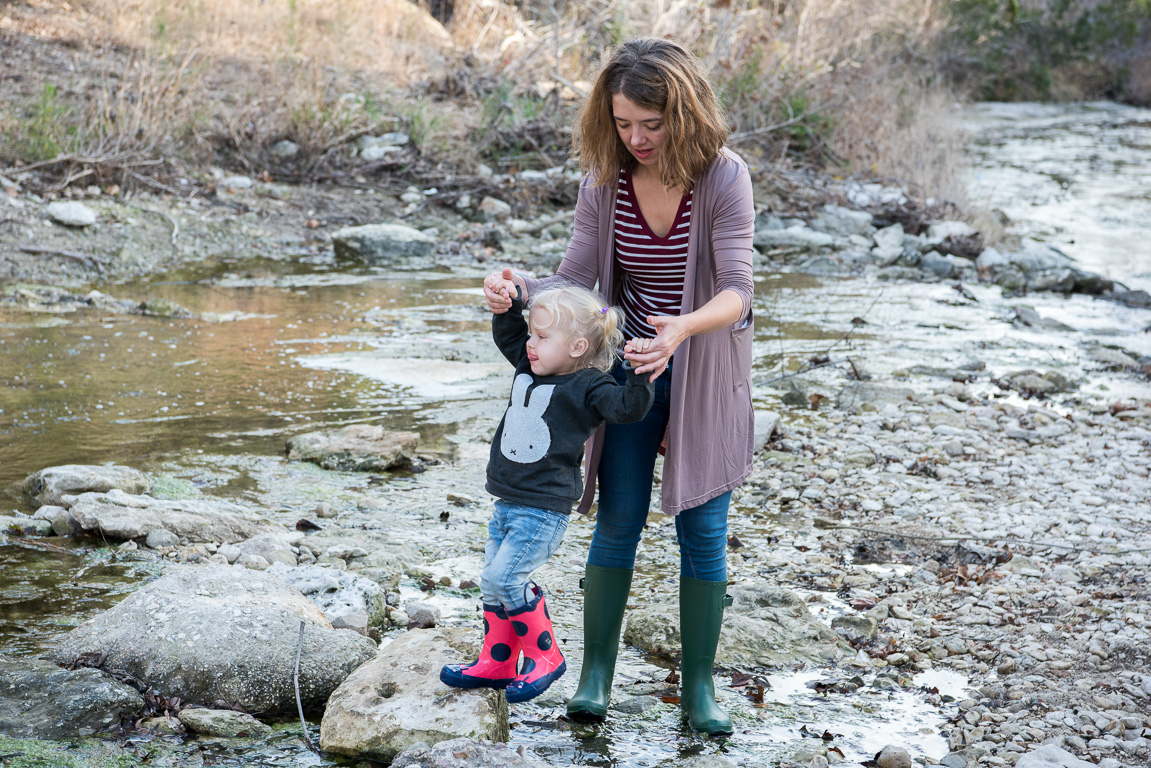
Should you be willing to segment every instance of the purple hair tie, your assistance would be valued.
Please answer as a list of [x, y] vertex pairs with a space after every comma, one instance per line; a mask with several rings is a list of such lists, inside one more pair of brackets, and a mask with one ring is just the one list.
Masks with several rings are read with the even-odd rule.
[[609, 309], [609, 307], [606, 307], [606, 306], [601, 309], [601, 314], [602, 314], [606, 315]]

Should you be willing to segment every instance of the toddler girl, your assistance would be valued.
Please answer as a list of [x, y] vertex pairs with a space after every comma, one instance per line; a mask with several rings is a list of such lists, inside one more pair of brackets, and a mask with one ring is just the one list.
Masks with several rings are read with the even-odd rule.
[[[572, 507], [582, 494], [581, 464], [586, 440], [606, 421], [624, 423], [641, 420], [652, 405], [654, 389], [647, 375], [637, 375], [628, 368], [625, 382], [619, 382], [609, 373], [622, 340], [622, 311], [607, 307], [597, 293], [578, 287], [564, 286], [541, 291], [531, 299], [529, 320], [525, 323], [521, 294], [516, 295], [508, 312], [493, 315], [493, 336], [497, 347], [516, 368], [510, 401], [491, 446], [486, 487], [497, 498], [489, 528], [481, 587], [484, 615], [484, 642], [477, 662], [447, 665], [440, 671], [441, 682], [459, 688], [487, 687], [505, 689], [508, 702], [522, 702], [538, 696], [565, 672], [566, 665], [556, 643], [542, 588], [527, 579], [560, 546]], [[516, 668], [521, 650], [524, 661]]]

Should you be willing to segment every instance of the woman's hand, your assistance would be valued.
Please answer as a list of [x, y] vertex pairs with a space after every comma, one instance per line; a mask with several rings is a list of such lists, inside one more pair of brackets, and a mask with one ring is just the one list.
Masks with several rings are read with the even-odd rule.
[[521, 289], [523, 298], [526, 302], [527, 295], [526, 284], [522, 277], [515, 276], [511, 267], [505, 267], [502, 272], [492, 273], [485, 278], [483, 288], [485, 298], [491, 311], [496, 314], [506, 313], [512, 307], [512, 300], [516, 295], [517, 285]]
[[666, 370], [668, 362], [681, 343], [692, 334], [690, 320], [685, 316], [647, 316], [646, 321], [657, 329], [657, 336], [653, 339], [633, 339], [625, 344], [625, 359], [631, 363], [637, 374], [653, 372], [649, 380], [653, 381]]

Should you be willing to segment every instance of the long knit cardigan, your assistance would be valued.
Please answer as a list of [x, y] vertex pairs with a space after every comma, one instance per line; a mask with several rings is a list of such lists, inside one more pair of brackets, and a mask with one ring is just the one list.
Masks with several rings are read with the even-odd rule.
[[[685, 340], [676, 350], [673, 364], [667, 451], [664, 464], [661, 505], [664, 512], [672, 515], [699, 505], [737, 487], [751, 472], [754, 425], [750, 381], [752, 346], [752, 244], [754, 213], [750, 175], [744, 161], [726, 148], [695, 182], [681, 314], [701, 308], [722, 290], [734, 290], [743, 302], [742, 318], [730, 326]], [[594, 186], [589, 176], [584, 178], [579, 192], [572, 240], [555, 277], [526, 280], [528, 297], [552, 283], [565, 280], [588, 288], [598, 287], [613, 305], [618, 304], [621, 280], [614, 256], [615, 189], [612, 185]], [[605, 434], [602, 428], [587, 442], [584, 491], [578, 510], [587, 514], [594, 498], [595, 484]]]

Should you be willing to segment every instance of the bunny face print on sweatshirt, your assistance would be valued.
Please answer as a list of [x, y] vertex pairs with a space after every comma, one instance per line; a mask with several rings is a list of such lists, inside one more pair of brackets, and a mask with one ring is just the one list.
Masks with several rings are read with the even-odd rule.
[[500, 445], [502, 454], [510, 461], [523, 464], [535, 463], [545, 457], [551, 445], [551, 435], [549, 427], [544, 418], [544, 413], [550, 403], [555, 385], [538, 385], [528, 393], [533, 378], [524, 372], [515, 377], [510, 404], [505, 415]]

